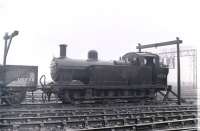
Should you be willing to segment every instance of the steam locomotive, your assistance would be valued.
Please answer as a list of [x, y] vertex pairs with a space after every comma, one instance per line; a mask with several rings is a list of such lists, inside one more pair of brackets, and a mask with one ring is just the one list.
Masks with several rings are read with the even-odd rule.
[[60, 99], [64, 103], [72, 103], [76, 101], [81, 101], [90, 100], [95, 101], [118, 100], [122, 100], [138, 102], [144, 101], [155, 100], [157, 92], [165, 90], [167, 86], [167, 82], [168, 68], [162, 67], [159, 61], [159, 55], [148, 52], [129, 52], [122, 56], [120, 60], [110, 61], [102, 61], [98, 60], [98, 52], [94, 50], [90, 50], [88, 53], [88, 60], [79, 60], [68, 58], [66, 55], [66, 49], [67, 45], [62, 44], [64, 45], [60, 45], [60, 57], [54, 58], [51, 63], [51, 76], [53, 80], [49, 85], [52, 90]]

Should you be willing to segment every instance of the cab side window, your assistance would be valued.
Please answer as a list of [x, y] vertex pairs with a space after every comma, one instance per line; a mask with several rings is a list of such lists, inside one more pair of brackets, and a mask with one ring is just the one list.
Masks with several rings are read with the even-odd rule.
[[145, 57], [144, 60], [144, 65], [147, 65], [147, 61]]
[[144, 59], [144, 65], [150, 65], [151, 66], [156, 64], [156, 62], [155, 58], [151, 57], [147, 57], [145, 58]]

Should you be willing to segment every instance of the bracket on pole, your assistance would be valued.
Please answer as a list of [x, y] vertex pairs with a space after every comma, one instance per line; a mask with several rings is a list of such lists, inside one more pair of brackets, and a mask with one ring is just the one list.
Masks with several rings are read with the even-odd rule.
[[164, 42], [152, 44], [142, 45], [139, 43], [138, 42], [138, 46], [135, 48], [140, 50], [138, 51], [141, 52], [141, 49], [149, 48], [156, 47], [165, 46], [169, 45], [178, 44], [176, 43], [181, 44], [182, 42], [182, 40], [179, 40], [178, 36], [176, 39], [177, 40]]
[[177, 37], [176, 36], [176, 40], [164, 42], [152, 44], [144, 45], [140, 45], [142, 44], [138, 43], [138, 46], [135, 48], [139, 50], [140, 53], [141, 51], [141, 49], [156, 47], [171, 45], [172, 45], [176, 44], [177, 46], [177, 86], [178, 102], [179, 106], [181, 103], [181, 84], [180, 80], [181, 82], [180, 73], [180, 49], [179, 44], [183, 43], [182, 42], [182, 40], [181, 40]]

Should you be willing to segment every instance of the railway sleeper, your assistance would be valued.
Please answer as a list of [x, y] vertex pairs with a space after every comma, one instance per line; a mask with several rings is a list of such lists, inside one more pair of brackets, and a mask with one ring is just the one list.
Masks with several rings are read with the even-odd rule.
[[161, 122], [145, 124], [136, 124], [120, 126], [114, 126], [98, 128], [81, 129], [77, 131], [153, 131], [151, 130], [156, 131], [164, 131], [162, 130], [169, 131], [177, 131], [188, 130], [197, 131], [197, 126], [196, 124], [194, 125], [189, 125], [191, 126], [185, 125], [181, 125], [174, 128], [174, 127], [170, 125], [173, 125], [175, 122], [176, 124], [182, 122], [184, 124], [188, 122], [189, 121], [193, 122], [191, 123], [196, 123], [197, 120], [198, 119], [185, 119], [187, 120], [173, 121], [166, 121], [161, 123]]
[[69, 112], [65, 113], [66, 112], [56, 113], [45, 113], [47, 112], [41, 113], [30, 113], [8, 114], [3, 114], [2, 113], [1, 118], [13, 118], [22, 117], [26, 118], [31, 117], [38, 117], [53, 116], [54, 117], [58, 116], [71, 117], [75, 118], [78, 117], [78, 120], [80, 116], [84, 117], [87, 116], [91, 117], [95, 117], [103, 115], [113, 117], [123, 117], [128, 118], [136, 116], [155, 116], [162, 115], [160, 116], [175, 115], [193, 115], [197, 114], [197, 112], [196, 110], [192, 110], [188, 111], [189, 110], [185, 110], [181, 111], [168, 111], [166, 114], [166, 111], [161, 111], [149, 112], [143, 111], [145, 112], [129, 111], [124, 113], [112, 111], [106, 112], [108, 111], [102, 112], [92, 112], [81, 114], [83, 113], [74, 113], [74, 114]]
[[170, 128], [179, 127], [188, 126], [188, 124], [185, 124], [189, 122], [191, 125], [189, 126], [196, 126], [197, 120], [199, 118], [193, 118], [191, 119], [187, 119], [179, 120], [173, 121], [175, 120], [169, 121], [158, 122], [150, 123], [136, 124], [135, 126], [137, 131], [141, 131], [139, 130], [143, 131], [150, 130], [159, 129], [164, 127], [165, 128]]
[[[0, 113], [1, 118], [4, 117], [20, 117], [25, 116], [23, 117], [39, 116], [46, 115], [44, 116], [51, 115], [55, 115], [53, 114], [61, 115], [61, 116], [65, 114], [66, 115], [76, 115], [76, 114], [81, 112], [82, 115], [83, 111], [77, 110], [64, 110], [66, 109], [56, 110], [54, 109], [50, 111], [44, 110], [39, 110], [25, 111], [27, 110], [19, 111], [17, 110], [13, 111], [9, 111], [9, 110], [1, 112]], [[87, 111], [83, 112], [88, 115], [91, 114], [104, 114], [108, 113], [108, 111], [112, 113], [114, 112], [121, 113], [131, 113], [136, 112], [138, 113], [139, 111], [142, 112], [138, 109], [130, 109], [126, 108], [126, 109], [121, 110], [115, 109], [108, 109], [110, 110], [104, 109], [86, 109]], [[183, 110], [177, 111], [169, 110], [171, 111], [159, 110], [155, 111], [155, 109], [152, 113], [152, 110], [147, 110], [143, 109], [142, 111], [143, 115], [146, 110], [145, 116], [146, 115], [156, 114], [155, 113], [155, 112], [159, 113], [160, 112], [170, 112], [174, 114], [178, 113], [182, 111], [184, 111]], [[184, 110], [187, 114], [192, 113], [190, 114], [194, 113], [194, 110]]]
[[[50, 123], [54, 124], [57, 123], [62, 123], [62, 122], [66, 123], [65, 126], [69, 127], [67, 128], [72, 128], [79, 129], [86, 128], [90, 127], [90, 123], [91, 123], [95, 122], [98, 127], [101, 126], [107, 127], [112, 126], [117, 126], [115, 125], [122, 126], [123, 126], [131, 124], [136, 124], [138, 127], [139, 128], [141, 127], [142, 129], [148, 127], [154, 128], [156, 125], [156, 128], [160, 128], [158, 127], [161, 126], [166, 125], [167, 122], [169, 124], [166, 126], [172, 126], [187, 125], [196, 124], [192, 121], [186, 121], [186, 122], [183, 120], [192, 120], [190, 119], [176, 120], [174, 123], [168, 122], [169, 120], [170, 119], [166, 120], [165, 121], [164, 117], [162, 122], [158, 122], [151, 120], [151, 117], [148, 117], [149, 121], [146, 123], [145, 124], [145, 119], [147, 119], [147, 117], [145, 118], [140, 118], [130, 119], [135, 122], [133, 123], [128, 123], [129, 120], [127, 120], [125, 121], [125, 119], [121, 118], [114, 119], [110, 119], [104, 118], [104, 120], [86, 120], [68, 121], [64, 119], [63, 120], [61, 119], [55, 120], [51, 118], [42, 119], [40, 118], [34, 118], [38, 120], [34, 121], [33, 121], [29, 119], [25, 121], [17, 121], [16, 123], [16, 119], [13, 123], [11, 122], [7, 122], [3, 124], [0, 125], [1, 127], [5, 127], [13, 125], [17, 125], [16, 124], [21, 126], [28, 125], [36, 125], [39, 123], [49, 124]], [[190, 117], [193, 118], [193, 116]], [[139, 124], [142, 123], [144, 124]], [[172, 117], [174, 117], [173, 115]], [[168, 118], [170, 118], [169, 116]], [[127, 121], [127, 124], [126, 122]], [[155, 124], [152, 124], [153, 123]]]
[[174, 114], [168, 115], [164, 115], [161, 113], [157, 113], [153, 114], [146, 116], [148, 115], [143, 115], [146, 113], [148, 114], [148, 112], [139, 113], [140, 114], [134, 113], [128, 113], [122, 114], [118, 113], [112, 114], [108, 114], [90, 115], [82, 115], [66, 116], [68, 115], [60, 116], [48, 116], [50, 115], [45, 116], [29, 117], [21, 117], [13, 118], [15, 117], [9, 118], [0, 118], [0, 122], [3, 123], [19, 122], [24, 121], [22, 122], [36, 121], [43, 120], [41, 121], [56, 120], [65, 120], [70, 121], [87, 120], [95, 120], [112, 119], [110, 120], [121, 118], [128, 120], [126, 121], [136, 120], [134, 119], [139, 119], [138, 121], [139, 123], [139, 120], [144, 122], [147, 121], [161, 121], [168, 120], [181, 119], [190, 118], [194, 118], [197, 116], [197, 112], [196, 114], [195, 110], [193, 114], [185, 114], [185, 111], [182, 111], [181, 113], [180, 111], [178, 115], [172, 115]]
[[[197, 106], [191, 105], [193, 106], [183, 105], [172, 105], [168, 106], [164, 105], [154, 106], [145, 106], [147, 105], [139, 106], [125, 106], [121, 107], [117, 106], [107, 107], [104, 106], [103, 108], [86, 108], [82, 107], [81, 109], [76, 107], [75, 109], [68, 109], [64, 107], [60, 107], [52, 109], [48, 109], [54, 107], [47, 107], [49, 106], [45, 104], [41, 104], [48, 108], [41, 108], [40, 106], [42, 105], [39, 105], [40, 109], [32, 109], [34, 108], [30, 106], [29, 107], [31, 108], [25, 109], [20, 109], [22, 108], [17, 109], [9, 108], [4, 109], [0, 109], [0, 114], [5, 113], [11, 114], [22, 113], [32, 113], [51, 112], [59, 112], [57, 113], [64, 112], [75, 112], [73, 111], [79, 112], [83, 110], [88, 111], [99, 111], [110, 110], [114, 110], [118, 111], [120, 110], [139, 111], [145, 111], [145, 110], [154, 112], [155, 111], [173, 111], [188, 110], [197, 110]], [[58, 106], [56, 105], [55, 105], [56, 107]], [[25, 108], [24, 106], [23, 108]], [[34, 107], [35, 108], [35, 105]]]
[[57, 117], [61, 116], [67, 117], [71, 117], [76, 118], [77, 116], [78, 120], [80, 117], [85, 117], [87, 116], [93, 118], [91, 117], [106, 116], [111, 118], [114, 117], [114, 118], [121, 117], [128, 118], [136, 116], [144, 117], [147, 116], [165, 116], [182, 115], [196, 115], [198, 113], [197, 110], [192, 110], [172, 111], [157, 111], [153, 112], [147, 111], [134, 111], [120, 112], [112, 110], [105, 110], [105, 111], [98, 112], [100, 111], [94, 112], [80, 112], [74, 113], [66, 112], [68, 113], [63, 112], [57, 113], [58, 112], [52, 113], [48, 113], [44, 112], [40, 113], [25, 113], [13, 114], [11, 115], [7, 114], [1, 115], [1, 118], [15, 118], [19, 117], [22, 118], [35, 117], [50, 117], [48, 116]]
[[[197, 127], [189, 126], [188, 127], [184, 127], [176, 128], [165, 129], [165, 131], [198, 131], [198, 128]], [[161, 130], [154, 130], [157, 131], [163, 131], [163, 129]]]

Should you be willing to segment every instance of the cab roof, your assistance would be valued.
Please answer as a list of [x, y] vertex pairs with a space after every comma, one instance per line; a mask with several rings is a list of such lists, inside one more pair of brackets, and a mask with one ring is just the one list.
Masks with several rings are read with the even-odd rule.
[[131, 56], [129, 55], [134, 56], [141, 57], [139, 56], [145, 57], [149, 56], [150, 57], [160, 57], [158, 55], [153, 53], [147, 52], [131, 52], [127, 53], [122, 57]]

